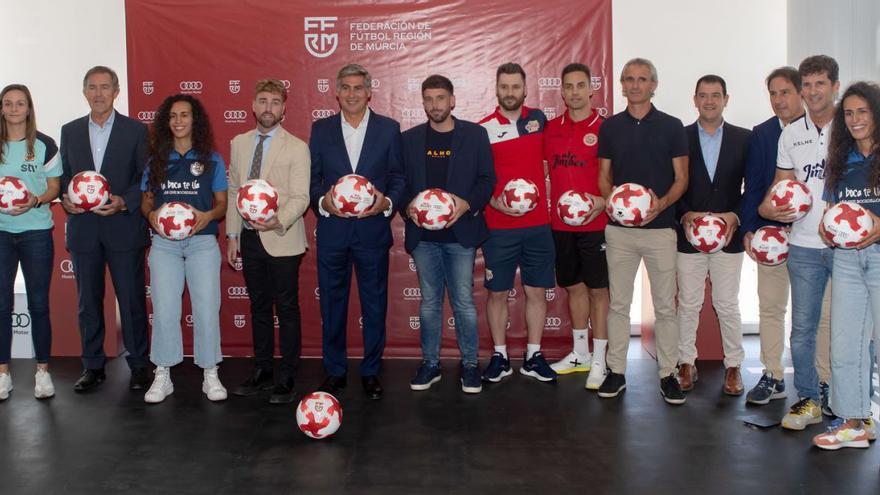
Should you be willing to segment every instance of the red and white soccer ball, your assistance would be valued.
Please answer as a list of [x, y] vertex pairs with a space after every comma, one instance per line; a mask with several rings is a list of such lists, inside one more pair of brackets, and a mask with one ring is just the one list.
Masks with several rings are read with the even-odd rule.
[[375, 189], [371, 182], [365, 177], [355, 174], [349, 174], [340, 178], [331, 189], [331, 198], [334, 205], [344, 217], [354, 217], [358, 216], [372, 206], [375, 200]]
[[321, 439], [331, 436], [340, 428], [342, 421], [342, 409], [337, 399], [331, 394], [324, 392], [313, 392], [303, 397], [296, 409], [296, 418], [299, 429], [306, 435], [315, 439]]
[[17, 207], [24, 206], [29, 203], [29, 193], [27, 187], [19, 178], [11, 176], [0, 177], [0, 212], [5, 213], [9, 213]]
[[685, 236], [694, 248], [704, 253], [711, 254], [719, 251], [723, 249], [728, 228], [727, 224], [721, 217], [710, 214], [695, 216], [690, 228], [685, 230]]
[[823, 222], [826, 239], [836, 246], [842, 248], [853, 248], [866, 238], [874, 225], [873, 220], [866, 209], [859, 204], [848, 202], [839, 202], [827, 210], [823, 217]]
[[195, 212], [192, 206], [188, 204], [180, 202], [169, 202], [164, 204], [159, 208], [157, 221], [160, 231], [160, 235], [173, 240], [181, 240], [187, 238], [192, 234], [196, 221]]
[[537, 186], [532, 181], [522, 178], [510, 180], [504, 187], [501, 194], [501, 200], [504, 205], [523, 214], [527, 213], [533, 210], [537, 207], [539, 199]]
[[595, 205], [590, 196], [584, 193], [572, 190], [563, 193], [559, 198], [557, 202], [557, 213], [560, 219], [566, 224], [572, 226], [581, 226], [586, 223], [593, 211]]
[[805, 216], [810, 210], [812, 206], [812, 196], [808, 187], [802, 182], [791, 179], [785, 179], [775, 184], [771, 190], [771, 202], [777, 207], [793, 208], [795, 211], [795, 221], [799, 220]]
[[616, 187], [609, 196], [607, 206], [607, 214], [616, 222], [624, 226], [640, 226], [652, 205], [652, 197], [648, 188], [638, 184], [632, 183], [625, 183]]
[[73, 176], [68, 186], [68, 198], [74, 206], [88, 211], [105, 205], [110, 200], [110, 189], [109, 184], [105, 177], [99, 173], [94, 171], [82, 171]]
[[757, 262], [764, 265], [772, 266], [779, 265], [787, 260], [789, 249], [788, 233], [783, 227], [775, 226], [766, 226], [760, 228], [755, 231], [751, 244], [751, 248]]
[[414, 198], [413, 207], [417, 214], [417, 219], [415, 223], [420, 227], [430, 230], [439, 230], [444, 229], [452, 218], [454, 211], [454, 200], [450, 194], [438, 188], [433, 188], [422, 191]]
[[273, 218], [277, 213], [279, 196], [277, 191], [268, 181], [261, 179], [253, 179], [248, 181], [239, 188], [236, 202], [238, 211], [245, 220], [250, 221], [266, 222]]

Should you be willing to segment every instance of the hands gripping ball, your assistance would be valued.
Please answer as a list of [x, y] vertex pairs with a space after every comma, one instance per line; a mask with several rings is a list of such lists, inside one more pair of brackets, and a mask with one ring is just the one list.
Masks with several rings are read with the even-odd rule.
[[774, 185], [771, 190], [771, 200], [774, 205], [779, 208], [793, 208], [795, 211], [795, 221], [799, 220], [805, 216], [811, 208], [812, 204], [812, 196], [808, 187], [802, 182], [790, 179], [785, 179]]
[[196, 220], [194, 209], [188, 204], [180, 202], [171, 202], [163, 204], [159, 209], [157, 221], [160, 231], [160, 235], [173, 240], [182, 240], [192, 235]]
[[11, 176], [0, 177], [0, 213], [9, 213], [16, 208], [27, 205], [29, 201], [29, 192], [26, 186], [19, 178]]
[[99, 173], [92, 171], [83, 171], [74, 175], [69, 184], [67, 193], [69, 201], [76, 207], [89, 211], [104, 205], [109, 201], [110, 195], [110, 189], [109, 184], [105, 177]]
[[751, 248], [757, 262], [764, 265], [773, 266], [778, 265], [786, 261], [789, 249], [788, 234], [784, 228], [777, 226], [765, 226], [755, 231], [751, 244]]
[[362, 176], [355, 174], [351, 174], [341, 177], [331, 189], [331, 198], [334, 205], [344, 217], [357, 217], [373, 205], [375, 198], [375, 191], [374, 187], [369, 180]]
[[439, 230], [444, 229], [451, 220], [454, 212], [454, 200], [450, 194], [438, 188], [432, 188], [421, 192], [414, 198], [413, 205], [417, 214], [417, 219], [415, 223], [420, 227], [429, 230]]
[[648, 189], [641, 185], [633, 183], [625, 183], [616, 187], [612, 192], [608, 199], [607, 212], [609, 217], [621, 225], [626, 226], [640, 226], [652, 205], [653, 199]]
[[840, 202], [828, 209], [823, 216], [824, 233], [827, 240], [837, 247], [847, 249], [854, 248], [868, 236], [874, 225], [873, 220], [866, 209], [859, 204], [848, 202]]
[[710, 214], [695, 217], [690, 228], [685, 229], [685, 236], [694, 248], [704, 253], [711, 254], [720, 251], [724, 246], [728, 227], [725, 221], [720, 217]]
[[306, 435], [315, 439], [322, 439], [332, 435], [341, 427], [342, 417], [342, 409], [337, 399], [331, 394], [324, 392], [314, 392], [303, 397], [296, 409], [296, 418], [299, 429]]
[[592, 213], [595, 205], [590, 197], [584, 193], [570, 190], [563, 193], [559, 198], [557, 202], [557, 213], [560, 219], [566, 224], [572, 226], [580, 226], [585, 225]]
[[248, 181], [243, 185], [239, 189], [236, 203], [238, 211], [245, 220], [250, 221], [267, 222], [277, 214], [279, 196], [277, 190], [268, 182], [262, 179], [253, 179]]
[[526, 179], [513, 179], [505, 185], [501, 195], [501, 200], [503, 204], [509, 208], [516, 210], [522, 214], [528, 213], [536, 208], [538, 204], [538, 188], [533, 182]]

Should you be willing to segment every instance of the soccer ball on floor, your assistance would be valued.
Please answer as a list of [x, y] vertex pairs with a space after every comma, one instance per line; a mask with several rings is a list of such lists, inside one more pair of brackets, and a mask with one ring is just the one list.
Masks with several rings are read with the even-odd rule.
[[313, 392], [303, 397], [296, 409], [296, 418], [299, 429], [306, 435], [315, 439], [321, 439], [331, 436], [340, 428], [342, 420], [342, 409], [337, 399], [331, 394], [324, 392]]
[[825, 236], [827, 240], [837, 247], [846, 249], [853, 248], [865, 239], [874, 225], [873, 219], [865, 208], [858, 204], [850, 202], [839, 202], [827, 210], [822, 219], [825, 231]]
[[723, 249], [728, 228], [726, 223], [721, 217], [710, 214], [695, 216], [691, 228], [685, 229], [685, 236], [692, 246], [703, 253], [711, 254], [719, 251]]
[[787, 260], [789, 248], [788, 234], [783, 227], [775, 226], [766, 226], [760, 228], [755, 231], [751, 244], [751, 248], [757, 262], [764, 265], [771, 266], [779, 265]]
[[183, 240], [191, 235], [196, 221], [195, 214], [193, 207], [188, 204], [180, 202], [170, 202], [164, 204], [159, 208], [157, 222], [160, 230], [160, 234], [167, 238], [174, 240]]
[[507, 207], [515, 210], [523, 214], [527, 213], [535, 209], [538, 205], [539, 195], [537, 186], [530, 180], [520, 178], [511, 180], [504, 186], [501, 195], [501, 201]]
[[105, 177], [99, 173], [94, 171], [83, 171], [74, 175], [69, 184], [67, 193], [69, 201], [75, 206], [88, 211], [105, 205], [110, 200], [110, 189], [109, 184]]
[[585, 224], [590, 216], [593, 212], [594, 204], [590, 196], [585, 193], [570, 190], [563, 193], [559, 198], [557, 202], [557, 213], [560, 219], [566, 224], [572, 226], [581, 226]]
[[608, 216], [621, 225], [626, 226], [640, 226], [652, 205], [652, 197], [648, 188], [638, 184], [632, 183], [625, 183], [618, 186], [613, 190], [608, 199], [607, 210]]
[[0, 177], [0, 212], [5, 213], [9, 213], [18, 207], [27, 205], [29, 201], [29, 193], [27, 188], [21, 179], [11, 176]]
[[454, 202], [452, 196], [448, 193], [438, 188], [432, 188], [421, 192], [414, 198], [413, 205], [417, 214], [417, 219], [415, 223], [420, 227], [430, 230], [439, 230], [444, 229], [452, 218], [454, 211]]
[[253, 179], [248, 181], [239, 188], [236, 203], [238, 211], [245, 220], [250, 221], [266, 222], [272, 219], [277, 213], [279, 196], [277, 191], [268, 181], [261, 179]]
[[805, 216], [810, 210], [812, 205], [812, 196], [808, 187], [802, 182], [791, 179], [785, 179], [775, 184], [771, 190], [771, 200], [776, 207], [791, 208], [795, 210], [795, 221], [799, 220]]
[[375, 188], [367, 178], [356, 174], [349, 174], [340, 178], [331, 189], [331, 198], [334, 205], [341, 213], [344, 217], [355, 217], [361, 214], [374, 204], [375, 198]]

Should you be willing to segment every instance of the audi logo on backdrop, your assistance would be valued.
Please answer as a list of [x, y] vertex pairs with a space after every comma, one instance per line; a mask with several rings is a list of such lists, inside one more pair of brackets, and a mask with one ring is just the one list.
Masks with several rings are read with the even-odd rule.
[[12, 313], [12, 328], [22, 328], [26, 327], [30, 325], [31, 321], [29, 314], [25, 313]]
[[329, 109], [314, 109], [311, 114], [313, 119], [315, 120], [332, 116], [336, 114], [335, 110]]
[[561, 77], [540, 77], [538, 80], [538, 87], [541, 89], [558, 89], [561, 85]]
[[138, 111], [137, 116], [138, 120], [144, 123], [152, 123], [155, 119], [155, 111]]
[[562, 321], [560, 317], [546, 317], [545, 326], [548, 327], [552, 327], [557, 328], [561, 326]]
[[425, 116], [424, 109], [422, 108], [406, 108], [406, 107], [402, 109], [402, 114], [403, 118], [408, 119], [416, 119], [421, 118]]
[[225, 110], [223, 114], [225, 123], [245, 123], [248, 113], [247, 111], [238, 109], [240, 110]]
[[196, 81], [181, 81], [179, 84], [179, 89], [183, 92], [199, 92], [203, 89], [203, 85], [202, 81]]
[[227, 288], [227, 293], [230, 299], [242, 299], [248, 297], [249, 294], [246, 286], [231, 286]]
[[403, 296], [405, 300], [413, 300], [421, 298], [421, 293], [420, 288], [416, 287], [417, 288], [405, 288], [402, 290]]
[[596, 109], [600, 116], [605, 117], [608, 115], [608, 109], [605, 107], [599, 107]]

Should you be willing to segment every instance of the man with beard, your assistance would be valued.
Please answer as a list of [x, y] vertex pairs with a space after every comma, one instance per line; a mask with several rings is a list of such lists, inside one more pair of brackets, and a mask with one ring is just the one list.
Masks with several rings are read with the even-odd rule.
[[[490, 235], [483, 247], [485, 262], [485, 285], [489, 293], [487, 308], [489, 326], [494, 343], [494, 352], [482, 379], [491, 382], [498, 382], [512, 373], [506, 345], [506, 330], [508, 322], [508, 292], [513, 289], [516, 272], [519, 266], [526, 299], [525, 317], [528, 332], [527, 349], [520, 373], [544, 382], [555, 381], [558, 375], [547, 363], [540, 350], [541, 341], [546, 315], [545, 289], [555, 287], [554, 267], [555, 253], [546, 200], [546, 186], [543, 159], [543, 134], [546, 118], [542, 111], [523, 106], [527, 94], [525, 72], [518, 63], [505, 63], [496, 70], [496, 94], [499, 105], [493, 113], [479, 122], [487, 131], [491, 142], [497, 181], [486, 214]], [[535, 209], [524, 213], [509, 207], [500, 198], [508, 182], [516, 179], [525, 179], [535, 184], [538, 190]]]
[[[245, 281], [250, 301], [255, 365], [253, 372], [233, 393], [239, 396], [249, 396], [271, 388], [270, 403], [281, 404], [292, 402], [294, 397], [294, 381], [300, 357], [301, 343], [301, 321], [298, 297], [298, 282], [299, 268], [306, 249], [306, 242], [303, 217], [309, 205], [310, 156], [307, 144], [286, 131], [280, 124], [284, 118], [287, 90], [279, 80], [265, 79], [257, 83], [252, 109], [257, 121], [257, 129], [236, 136], [231, 142], [231, 159], [229, 169], [228, 209], [226, 216], [227, 242], [227, 261], [233, 267], [240, 250]], [[237, 195], [240, 187], [249, 179], [264, 179], [274, 186], [279, 193], [278, 214], [266, 222], [244, 221], [237, 209]], [[273, 304], [278, 318], [281, 360], [278, 381], [273, 380], [274, 332]]]
[[[476, 308], [473, 301], [473, 271], [476, 248], [489, 236], [482, 210], [490, 199], [495, 182], [490, 144], [485, 129], [473, 123], [454, 118], [451, 113], [455, 106], [453, 83], [442, 75], [432, 75], [422, 82], [423, 105], [429, 121], [402, 133], [403, 159], [406, 183], [402, 199], [406, 221], [406, 250], [412, 255], [418, 273], [421, 293], [420, 324], [422, 363], [410, 386], [412, 390], [425, 390], [441, 379], [440, 360], [444, 288], [447, 287], [455, 321], [455, 329], [462, 360], [460, 381], [463, 393], [479, 393], [482, 388], [477, 358], [479, 346]], [[453, 213], [444, 229], [430, 230], [421, 226], [414, 199], [421, 191], [434, 188], [446, 191], [455, 203]]]

